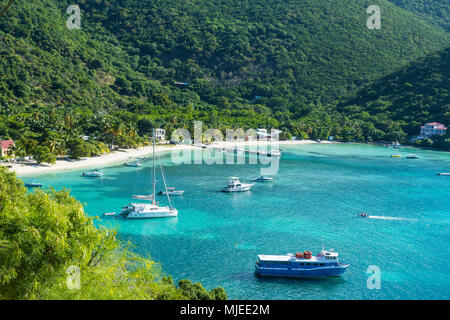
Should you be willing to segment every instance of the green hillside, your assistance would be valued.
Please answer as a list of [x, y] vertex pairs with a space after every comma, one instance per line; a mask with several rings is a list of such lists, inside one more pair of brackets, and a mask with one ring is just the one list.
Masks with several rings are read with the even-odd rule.
[[[134, 146], [143, 142], [142, 137], [151, 127], [160, 126], [168, 129], [191, 126], [193, 119], [204, 121], [205, 125], [222, 129], [230, 127], [279, 127], [286, 133], [316, 138], [325, 137], [330, 133], [347, 140], [360, 137], [342, 133], [347, 124], [349, 116], [331, 111], [337, 98], [351, 96], [364, 84], [396, 71], [417, 58], [445, 47], [449, 42], [449, 35], [412, 14], [384, 0], [379, 1], [383, 11], [381, 30], [370, 30], [366, 27], [368, 0], [315, 1], [311, 0], [258, 0], [236, 1], [115, 0], [77, 1], [82, 10], [82, 30], [67, 30], [66, 25], [68, 1], [43, 0], [35, 1], [17, 0], [0, 20], [0, 136], [21, 139], [19, 153], [23, 154], [68, 153], [75, 157], [99, 153], [106, 149], [104, 143]], [[98, 140], [88, 143], [81, 141], [80, 135], [96, 136]], [[6, 0], [0, 0], [0, 8], [6, 4]], [[326, 130], [319, 127], [327, 122]]]
[[388, 0], [391, 2], [403, 8], [416, 14], [434, 24], [441, 27], [448, 32], [450, 32], [450, 0]]
[[420, 59], [399, 71], [381, 78], [360, 91], [357, 95], [341, 104], [338, 109], [341, 113], [352, 114], [354, 119], [370, 119], [371, 122], [380, 124], [382, 128], [387, 118], [399, 123], [404, 132], [410, 136], [418, 135], [420, 125], [429, 122], [441, 122], [450, 125], [450, 47]]

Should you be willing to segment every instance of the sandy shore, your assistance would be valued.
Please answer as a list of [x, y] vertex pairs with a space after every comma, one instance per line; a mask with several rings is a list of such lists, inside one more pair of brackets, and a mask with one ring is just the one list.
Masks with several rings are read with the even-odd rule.
[[[120, 163], [132, 161], [140, 157], [146, 157], [153, 154], [153, 150], [152, 146], [140, 147], [142, 148], [121, 150], [116, 151], [96, 157], [86, 158], [72, 162], [65, 160], [57, 160], [55, 165], [51, 165], [43, 164], [38, 166], [34, 162], [30, 161], [3, 163], [0, 165], [11, 167], [8, 169], [15, 172], [19, 175], [29, 175], [51, 173], [61, 171], [76, 170], [84, 168], [95, 169], [119, 164]], [[217, 142], [210, 146], [221, 148], [230, 148], [234, 146], [275, 145], [295, 145], [319, 143], [319, 142], [311, 140], [300, 140], [296, 141], [281, 141], [277, 142], [263, 141], [257, 141]], [[193, 146], [185, 145], [157, 146], [156, 153], [178, 150], [189, 149], [195, 148]], [[320, 143], [331, 143], [328, 141], [321, 141]]]
[[[116, 165], [120, 163], [129, 162], [141, 157], [145, 157], [153, 154], [153, 146], [146, 146], [135, 149], [122, 149], [96, 157], [89, 158], [85, 158], [71, 162], [66, 160], [57, 160], [54, 165], [42, 164], [38, 166], [32, 161], [26, 161], [15, 163], [14, 162], [0, 164], [3, 166], [11, 166], [9, 170], [16, 172], [17, 175], [27, 175], [42, 174], [61, 171], [75, 170], [85, 168], [93, 169]], [[175, 150], [189, 149], [193, 147], [186, 145], [178, 145], [174, 146], [156, 146], [156, 153], [157, 153]]]

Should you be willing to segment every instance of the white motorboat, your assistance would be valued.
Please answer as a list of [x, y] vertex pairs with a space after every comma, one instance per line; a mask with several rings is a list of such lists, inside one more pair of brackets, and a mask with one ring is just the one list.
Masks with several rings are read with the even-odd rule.
[[116, 215], [116, 212], [107, 212], [102, 215], [106, 216], [112, 216]]
[[442, 173], [437, 173], [437, 175], [442, 176], [450, 176], [450, 172], [440, 172]]
[[151, 195], [151, 203], [130, 203], [126, 206], [118, 213], [125, 216], [129, 219], [139, 219], [158, 218], [177, 217], [179, 211], [175, 208], [173, 208], [168, 191], [166, 184], [163, 170], [162, 166], [160, 166], [165, 188], [167, 195], [169, 206], [159, 206], [159, 201], [158, 204], [155, 200], [156, 178], [156, 170], [155, 163], [156, 165], [155, 134], [155, 129], [153, 129], [153, 192]]
[[270, 150], [272, 151], [268, 151], [267, 154], [270, 157], [275, 156], [279, 157], [281, 156], [281, 152], [278, 150]]
[[98, 170], [93, 170], [89, 172], [84, 172], [83, 171], [82, 176], [89, 177], [99, 177], [103, 176], [103, 173]]
[[123, 165], [127, 167], [142, 167], [142, 164], [139, 162], [133, 162], [131, 163], [124, 163]]
[[158, 192], [158, 194], [159, 196], [164, 195], [176, 196], [180, 196], [184, 194], [184, 191], [182, 190], [175, 190], [175, 188], [171, 187], [167, 188], [167, 191], [162, 191]]
[[149, 200], [149, 201], [153, 200], [153, 195], [151, 194], [147, 195], [133, 195], [132, 197], [133, 199], [144, 200]]
[[273, 178], [271, 177], [261, 176], [259, 177], [254, 179], [251, 181], [258, 182], [266, 182], [273, 181]]
[[227, 187], [223, 188], [222, 191], [223, 192], [242, 192], [249, 191], [254, 184], [247, 184], [241, 183], [241, 182], [238, 177], [230, 177], [230, 179]]

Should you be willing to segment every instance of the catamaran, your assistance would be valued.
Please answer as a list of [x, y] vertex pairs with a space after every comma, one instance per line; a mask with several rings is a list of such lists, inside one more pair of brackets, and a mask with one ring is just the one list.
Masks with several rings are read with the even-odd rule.
[[[156, 218], [177, 217], [178, 213], [178, 210], [172, 206], [169, 193], [167, 196], [169, 202], [169, 206], [159, 206], [159, 202], [155, 202], [156, 178], [156, 161], [155, 138], [155, 129], [153, 129], [153, 184], [152, 203], [130, 203], [122, 208], [119, 214], [125, 216], [129, 219], [141, 219]], [[163, 170], [162, 166], [160, 166], [166, 192], [168, 191], [166, 184]]]
[[247, 184], [241, 183], [238, 177], [230, 177], [230, 179], [227, 187], [223, 188], [222, 191], [223, 192], [240, 192], [249, 191], [254, 184]]

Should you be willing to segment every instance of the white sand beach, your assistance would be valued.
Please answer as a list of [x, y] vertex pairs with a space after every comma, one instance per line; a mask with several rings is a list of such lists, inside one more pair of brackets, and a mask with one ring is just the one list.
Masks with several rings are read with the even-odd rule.
[[[61, 160], [57, 160], [54, 165], [50, 165], [46, 164], [36, 165], [34, 161], [9, 162], [0, 164], [7, 167], [18, 175], [29, 175], [51, 173], [61, 171], [76, 170], [84, 168], [93, 169], [116, 165], [120, 163], [132, 161], [141, 157], [146, 157], [153, 154], [153, 146], [146, 146], [135, 149], [123, 149], [99, 156], [90, 158], [85, 158], [75, 161]], [[217, 142], [210, 145], [219, 148], [231, 148], [235, 146], [274, 145], [294, 145], [320, 143], [332, 143], [328, 141], [323, 141], [319, 142], [311, 140], [295, 140], [291, 141], [246, 141], [224, 142]], [[196, 147], [188, 145], [160, 145], [156, 146], [156, 153], [178, 150], [192, 149]]]

